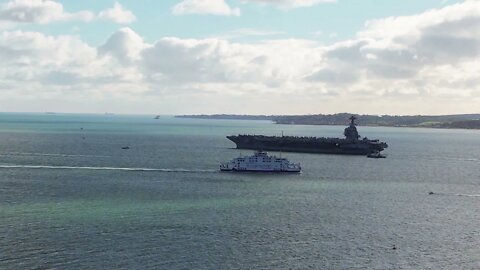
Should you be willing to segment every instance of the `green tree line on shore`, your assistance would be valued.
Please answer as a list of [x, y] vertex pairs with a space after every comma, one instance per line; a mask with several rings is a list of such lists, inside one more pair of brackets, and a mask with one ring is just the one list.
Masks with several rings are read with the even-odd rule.
[[480, 114], [437, 115], [411, 115], [407, 116], [391, 115], [364, 115], [352, 113], [339, 113], [335, 114], [294, 115], [245, 115], [225, 114], [203, 115], [181, 115], [176, 117], [188, 118], [207, 119], [251, 120], [268, 120], [278, 124], [309, 125], [346, 125], [350, 122], [349, 118], [353, 115], [357, 118], [356, 123], [361, 126], [381, 126], [404, 127], [418, 127], [449, 128], [480, 129]]

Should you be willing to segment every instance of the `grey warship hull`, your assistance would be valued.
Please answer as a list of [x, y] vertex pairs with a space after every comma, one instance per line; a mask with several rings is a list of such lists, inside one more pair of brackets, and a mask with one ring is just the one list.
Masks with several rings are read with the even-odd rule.
[[337, 154], [350, 155], [367, 155], [373, 152], [382, 151], [387, 147], [387, 144], [376, 140], [363, 140], [351, 141], [346, 139], [332, 138], [322, 138], [310, 137], [306, 138], [302, 137], [281, 137], [273, 136], [251, 135], [239, 135], [235, 136], [227, 136], [228, 139], [235, 143], [237, 149], [250, 149], [257, 150], [259, 149], [271, 151], [296, 152], [309, 153]]
[[292, 152], [315, 153], [331, 154], [354, 155], [368, 155], [372, 153], [379, 153], [389, 146], [385, 143], [378, 140], [370, 140], [366, 138], [361, 139], [357, 131], [355, 121], [356, 117], [352, 116], [350, 119], [350, 124], [344, 131], [345, 138], [331, 138], [283, 136], [245, 135], [239, 135], [227, 136], [227, 138], [235, 143], [237, 149], [247, 149]]

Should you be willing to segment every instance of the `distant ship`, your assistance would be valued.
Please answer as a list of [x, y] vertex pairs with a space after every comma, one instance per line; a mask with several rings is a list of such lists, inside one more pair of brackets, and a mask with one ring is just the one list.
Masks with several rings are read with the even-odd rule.
[[270, 156], [265, 152], [260, 150], [255, 152], [253, 156], [249, 156], [241, 157], [233, 159], [229, 162], [220, 164], [220, 171], [252, 172], [288, 172], [297, 173], [301, 171], [301, 165], [292, 163], [285, 158], [278, 157], [274, 156]]
[[373, 153], [379, 153], [388, 147], [387, 143], [376, 140], [371, 140], [365, 137], [361, 139], [357, 131], [355, 121], [357, 117], [350, 116], [350, 124], [344, 131], [345, 138], [304, 137], [292, 136], [284, 136], [244, 135], [237, 135], [227, 136], [227, 138], [235, 143], [237, 149], [249, 149], [291, 152], [314, 153], [334, 154], [355, 155], [367, 155]]

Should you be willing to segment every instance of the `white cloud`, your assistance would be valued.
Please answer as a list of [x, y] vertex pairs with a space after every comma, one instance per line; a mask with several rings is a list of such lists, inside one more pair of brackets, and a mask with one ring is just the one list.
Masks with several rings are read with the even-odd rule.
[[260, 30], [249, 28], [240, 28], [226, 33], [214, 36], [214, 38], [231, 40], [232, 39], [236, 39], [248, 37], [260, 37], [265, 38], [268, 36], [277, 36], [286, 34], [285, 32], [277, 31]]
[[93, 12], [87, 10], [72, 13], [65, 11], [62, 4], [58, 2], [50, 0], [12, 0], [0, 6], [0, 28], [10, 28], [19, 23], [26, 23], [47, 24], [55, 22], [70, 21], [76, 21], [89, 22], [95, 19], [111, 20], [116, 23], [123, 24], [127, 24], [132, 22], [136, 19], [133, 13], [125, 8], [120, 4], [117, 1], [112, 8], [100, 12], [97, 17]]
[[[56, 100], [73, 100], [87, 104], [104, 104], [108, 101], [119, 106], [129, 100], [138, 107], [125, 106], [124, 112], [195, 113], [309, 113], [351, 111], [363, 113], [449, 113], [478, 111], [480, 96], [480, 1], [469, 1], [413, 16], [397, 17], [368, 22], [365, 27], [356, 37], [327, 46], [308, 40], [289, 39], [242, 43], [217, 38], [201, 39], [161, 38], [152, 44], [148, 44], [130, 28], [123, 28], [112, 34], [102, 46], [95, 49], [74, 36], [50, 36], [38, 33], [5, 30], [0, 36], [0, 88], [2, 92], [0, 99], [2, 106], [10, 104], [9, 99], [25, 96]], [[240, 30], [240, 34], [258, 34], [255, 29]]]
[[64, 12], [63, 5], [57, 2], [49, 0], [13, 0], [0, 6], [0, 21], [15, 23], [33, 23], [46, 24], [58, 21], [70, 21], [74, 20], [85, 21], [90, 21], [95, 17], [93, 13], [89, 11], [82, 11], [74, 13]]
[[120, 29], [113, 34], [107, 41], [107, 42], [98, 49], [100, 55], [109, 55], [113, 57], [119, 61], [124, 64], [130, 64], [140, 59], [140, 53], [149, 46], [143, 42], [143, 38], [141, 37], [131, 29], [127, 27]]
[[108, 20], [121, 24], [128, 24], [133, 22], [136, 18], [134, 14], [130, 11], [124, 8], [120, 3], [116, 2], [112, 8], [100, 12], [98, 17], [101, 19]]
[[67, 99], [73, 97], [91, 101], [93, 97], [103, 96], [112, 91], [123, 91], [127, 93], [137, 90], [142, 83], [137, 68], [132, 68], [108, 57], [102, 57], [97, 54], [97, 49], [90, 46], [74, 36], [63, 36], [55, 37], [35, 32], [9, 31], [0, 34], [0, 55], [2, 59], [0, 66], [0, 74], [1, 82], [9, 86], [3, 93], [4, 97], [16, 97], [24, 95], [40, 99], [47, 98]]
[[[175, 5], [172, 10], [174, 15], [199, 14], [206, 14], [230, 16], [240, 16], [241, 12], [238, 7], [233, 8], [228, 5], [225, 0], [183, 0], [183, 1]], [[322, 3], [330, 3], [338, 1], [336, 0], [239, 0], [240, 3], [256, 3], [264, 5], [272, 5], [282, 9], [287, 9], [313, 6]]]
[[224, 0], [184, 0], [173, 7], [172, 11], [174, 15], [199, 14], [207, 14], [229, 16], [239, 16], [241, 12], [239, 8], [233, 8], [228, 5]]
[[283, 9], [287, 9], [303, 7], [308, 7], [323, 3], [332, 3], [337, 1], [335, 0], [240, 0], [243, 2], [249, 2], [256, 3], [273, 5], [279, 7]]
[[292, 80], [297, 80], [301, 78], [302, 74], [315, 65], [310, 56], [315, 55], [314, 43], [298, 40], [282, 40], [253, 44], [239, 44], [217, 39], [195, 40], [187, 40], [175, 38], [163, 38], [152, 47], [143, 51], [143, 65], [151, 78], [160, 78], [156, 81], [167, 81], [171, 83], [256, 83], [266, 85], [277, 85]]
[[[421, 80], [419, 75], [443, 65], [455, 66], [480, 57], [480, 1], [471, 1], [431, 11], [416, 16], [396, 17], [367, 22], [365, 29], [359, 33], [357, 39], [351, 41], [339, 43], [329, 47], [325, 55], [325, 63], [331, 69], [357, 72], [359, 78], [357, 84], [379, 81], [384, 81], [384, 88], [389, 88], [388, 80], [405, 80], [411, 84], [413, 80]], [[318, 74], [313, 73], [311, 78], [322, 79], [323, 70], [319, 69]], [[445, 73], [447, 77], [452, 75]], [[418, 87], [412, 84], [412, 88]]]
[[50, 66], [54, 67], [75, 66], [82, 64], [87, 64], [91, 59], [95, 57], [96, 53], [95, 49], [91, 48], [77, 37], [67, 36], [63, 36], [55, 37], [36, 32], [12, 31], [3, 31], [0, 36], [0, 47], [3, 53], [8, 52], [4, 56], [4, 61], [10, 65], [21, 66], [25, 64], [32, 65], [30, 68], [35, 71], [35, 67]]

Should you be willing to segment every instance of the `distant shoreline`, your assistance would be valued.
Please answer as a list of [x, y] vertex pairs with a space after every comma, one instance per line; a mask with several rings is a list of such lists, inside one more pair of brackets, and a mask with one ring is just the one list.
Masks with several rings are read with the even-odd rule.
[[426, 115], [400, 116], [382, 115], [361, 115], [353, 113], [339, 113], [337, 114], [298, 115], [237, 115], [233, 114], [193, 115], [176, 115], [177, 118], [210, 119], [237, 120], [266, 120], [274, 122], [276, 124], [299, 125], [347, 125], [349, 121], [348, 118], [352, 115], [357, 116], [357, 123], [361, 126], [403, 127], [441, 128], [442, 129], [480, 129], [480, 114], [469, 114], [447, 115], [430, 116]]

